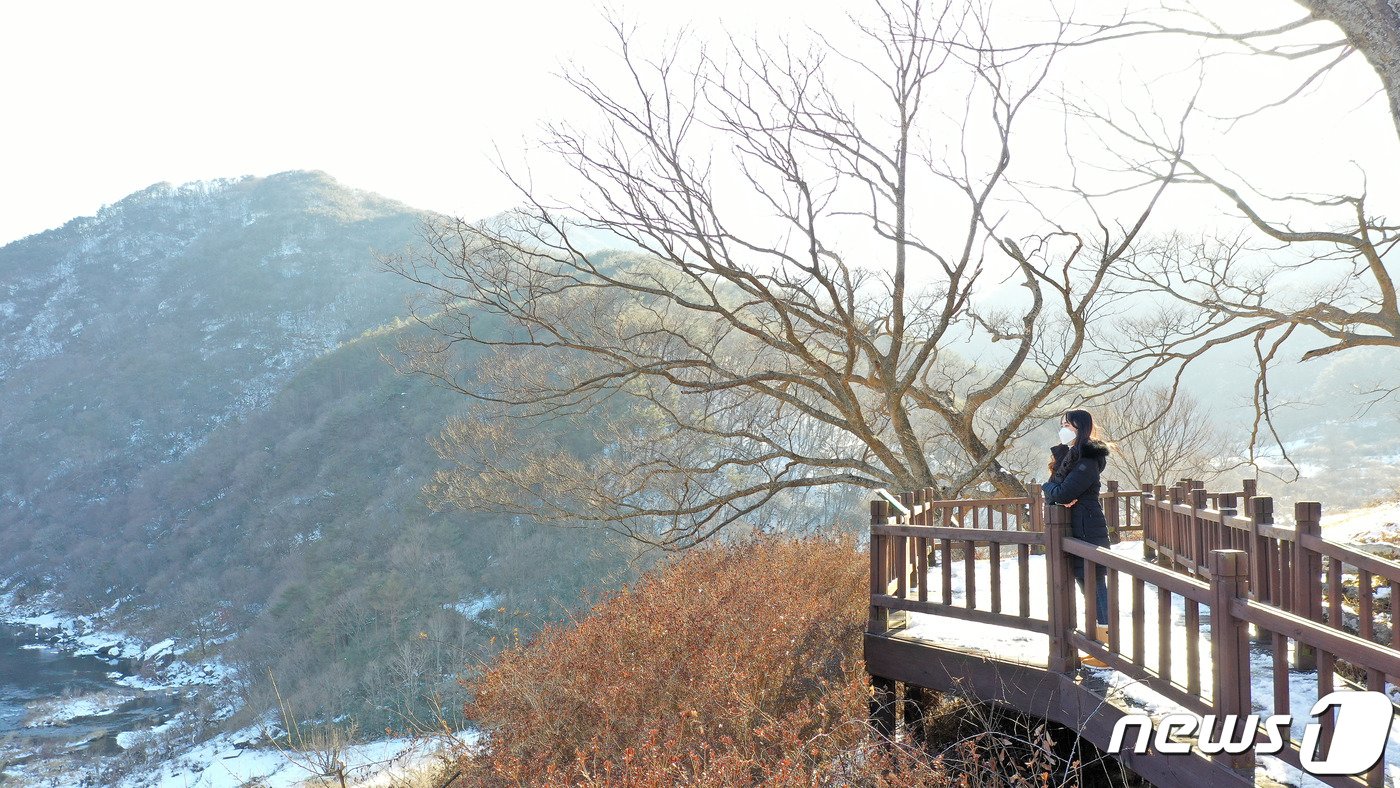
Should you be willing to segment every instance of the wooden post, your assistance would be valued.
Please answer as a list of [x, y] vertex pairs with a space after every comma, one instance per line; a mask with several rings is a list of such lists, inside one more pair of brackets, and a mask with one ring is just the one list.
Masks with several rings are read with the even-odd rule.
[[1249, 480], [1245, 480], [1243, 503], [1244, 516], [1248, 521], [1248, 530], [1243, 537], [1248, 547], [1250, 566], [1250, 595], [1252, 599], [1262, 602], [1267, 601], [1268, 585], [1268, 542], [1258, 534], [1259, 520], [1256, 514], [1255, 498]]
[[1044, 520], [1046, 539], [1047, 581], [1049, 632], [1049, 652], [1047, 660], [1047, 669], [1053, 672], [1068, 673], [1077, 667], [1077, 659], [1068, 639], [1069, 634], [1073, 628], [1073, 597], [1074, 581], [1067, 557], [1063, 549], [1063, 541], [1068, 535], [1070, 514], [1069, 510], [1061, 506], [1046, 504]]
[[[929, 601], [929, 574], [930, 560], [932, 552], [930, 539], [920, 537], [913, 540], [915, 552], [914, 560], [915, 566], [915, 572], [918, 578], [918, 600], [922, 602]], [[928, 506], [931, 499], [931, 488], [924, 488], [916, 492], [916, 501], [922, 509], [914, 522], [918, 525], [928, 525], [929, 517]]]
[[1043, 500], [1043, 490], [1037, 485], [1031, 484], [1030, 489], [1030, 530], [1034, 532], [1043, 532], [1045, 527], [1045, 506]]
[[[1235, 741], [1240, 735], [1254, 737], [1257, 732], [1245, 726], [1245, 717], [1252, 713], [1247, 624], [1231, 615], [1230, 606], [1233, 601], [1247, 597], [1247, 553], [1235, 550], [1215, 550], [1210, 554], [1211, 590], [1211, 646], [1213, 662], [1213, 709], [1217, 725], [1224, 726], [1226, 715], [1234, 715], [1233, 728], [1226, 728], [1220, 733]], [[1237, 755], [1222, 752], [1212, 756], [1225, 766], [1252, 778], [1254, 764], [1253, 748]]]
[[1252, 500], [1257, 496], [1257, 480], [1253, 479], [1242, 479], [1243, 504], [1246, 516], [1253, 516]]
[[[941, 592], [941, 600], [944, 605], [952, 604], [952, 556], [950, 540], [943, 538], [938, 540], [940, 556]], [[945, 528], [953, 527], [951, 506], [945, 504], [939, 508], [941, 519], [938, 526]]]
[[[1301, 540], [1304, 534], [1320, 536], [1321, 505], [1317, 502], [1296, 502], [1295, 507], [1295, 521], [1298, 540], [1295, 545], [1292, 612], [1317, 623], [1322, 623], [1322, 555], [1304, 546]], [[1316, 670], [1316, 649], [1299, 642], [1295, 650], [1295, 668], [1302, 670]]]
[[1162, 502], [1169, 501], [1169, 488], [1159, 484], [1154, 486], [1154, 532], [1156, 536], [1155, 542], [1159, 548], [1156, 560], [1159, 565], [1170, 569], [1173, 565], [1172, 559], [1161, 554], [1162, 547], [1169, 551], [1174, 551], [1175, 547], [1172, 541], [1173, 537], [1173, 515], [1169, 512], [1164, 512], [1162, 508]]
[[[1256, 528], [1251, 517], [1249, 530], [1238, 532], [1233, 528], [1224, 525], [1229, 518], [1237, 518], [1239, 514], [1239, 501], [1235, 493], [1221, 494], [1219, 507], [1222, 521], [1222, 527], [1227, 534], [1236, 534], [1231, 540], [1243, 546], [1243, 551], [1247, 554], [1246, 565], [1248, 574], [1247, 589], [1247, 597], [1258, 601], [1257, 591], [1260, 581], [1260, 558], [1255, 543]], [[1262, 629], [1251, 629], [1251, 639], [1262, 642], [1270, 639]]]
[[[904, 566], [906, 537], [893, 537], [876, 534], [872, 528], [870, 540], [871, 550], [871, 594], [898, 595], [903, 592], [906, 577]], [[866, 631], [876, 634], [885, 634], [904, 628], [908, 625], [909, 615], [906, 611], [883, 608], [871, 604]], [[895, 509], [884, 499], [871, 500], [872, 526], [890, 524], [890, 519], [895, 516]]]
[[1145, 561], [1154, 561], [1157, 556], [1157, 552], [1153, 546], [1157, 539], [1157, 531], [1154, 518], [1155, 512], [1152, 504], [1156, 501], [1153, 497], [1153, 485], [1145, 483], [1141, 485], [1140, 508], [1140, 522], [1142, 529], [1143, 557]]
[[[938, 559], [935, 542], [931, 540], [925, 540], [925, 546], [927, 553], [927, 561], [930, 566], [938, 565]], [[933, 487], [926, 487], [923, 491], [923, 498], [926, 505], [937, 499], [935, 491]], [[921, 520], [921, 524], [926, 525], [933, 525], [931, 514], [926, 510]]]
[[1172, 556], [1170, 568], [1177, 569], [1189, 569], [1183, 561], [1183, 554], [1188, 551], [1189, 538], [1184, 538], [1185, 532], [1181, 524], [1182, 516], [1175, 512], [1175, 507], [1181, 505], [1183, 501], [1183, 486], [1179, 484], [1169, 490], [1169, 501], [1173, 508], [1168, 515], [1169, 527], [1171, 534], [1171, 552]]
[[[901, 582], [896, 594], [905, 599], [909, 598], [911, 590], [916, 588], [917, 561], [914, 552], [915, 545], [911, 537], [903, 536], [897, 538], [898, 546], [898, 558], [901, 568]], [[914, 525], [916, 521], [912, 513], [916, 501], [914, 492], [906, 492], [899, 495], [901, 504], [910, 511], [910, 515], [902, 516], [900, 524], [909, 525]]]
[[[870, 555], [870, 595], [884, 594], [886, 586], [883, 574], [886, 563], [884, 552], [884, 537], [874, 531], [874, 526], [886, 523], [885, 514], [886, 502], [877, 498], [870, 501], [871, 522], [872, 526], [869, 543]], [[874, 606], [873, 599], [868, 614], [867, 632], [875, 634], [885, 633], [888, 629], [888, 608]]]
[[[1045, 520], [1046, 505], [1043, 496], [1043, 490], [1037, 485], [1031, 484], [1030, 488], [1029, 519], [1031, 532], [1044, 533], [1046, 529]], [[1046, 547], [1039, 545], [1031, 545], [1031, 555], [1043, 555]]]
[[1120, 530], [1120, 519], [1119, 482], [1115, 480], [1109, 480], [1106, 486], [1107, 499], [1104, 506], [1111, 544], [1116, 544], [1121, 541]]
[[1202, 483], [1195, 483], [1203, 486], [1194, 486], [1190, 491], [1190, 503], [1192, 511], [1189, 519], [1192, 538], [1192, 557], [1196, 567], [1195, 577], [1202, 578], [1206, 574], [1200, 570], [1207, 568], [1209, 554], [1215, 547], [1208, 528], [1209, 523], [1200, 516], [1200, 512], [1207, 508], [1206, 498], [1207, 494]]
[[1255, 496], [1250, 499], [1251, 505], [1252, 532], [1255, 536], [1255, 548], [1251, 553], [1259, 556], [1260, 578], [1256, 592], [1259, 601], [1275, 603], [1279, 593], [1275, 576], [1276, 566], [1279, 558], [1274, 549], [1274, 541], [1271, 537], [1259, 535], [1259, 527], [1263, 525], [1273, 525], [1273, 501], [1271, 496]]
[[1235, 493], [1223, 493], [1219, 495], [1217, 507], [1220, 513], [1221, 521], [1220, 527], [1225, 549], [1240, 549], [1247, 553], [1251, 552], [1250, 547], [1244, 539], [1238, 538], [1236, 529], [1228, 525], [1228, 519], [1238, 515], [1238, 502]]

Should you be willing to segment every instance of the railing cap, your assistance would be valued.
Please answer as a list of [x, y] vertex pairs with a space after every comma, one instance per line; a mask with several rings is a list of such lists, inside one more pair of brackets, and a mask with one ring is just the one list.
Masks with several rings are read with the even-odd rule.
[[1210, 551], [1210, 562], [1212, 578], [1247, 576], [1249, 567], [1248, 555], [1245, 551], [1230, 549], [1218, 549]]
[[894, 495], [884, 488], [877, 488], [874, 493], [899, 511], [902, 515], [907, 516], [911, 515], [911, 510], [907, 507]]

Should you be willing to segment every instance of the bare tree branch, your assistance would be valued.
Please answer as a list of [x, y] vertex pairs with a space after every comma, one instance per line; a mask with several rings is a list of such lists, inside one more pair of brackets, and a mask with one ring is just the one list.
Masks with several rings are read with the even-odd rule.
[[[754, 527], [774, 499], [834, 485], [1023, 494], [1024, 478], [1002, 459], [1017, 440], [1072, 401], [1116, 384], [1091, 385], [1083, 371], [1107, 358], [1090, 327], [1119, 297], [1105, 287], [1110, 271], [1131, 256], [1164, 189], [1181, 178], [1179, 153], [1143, 146], [1130, 183], [1095, 194], [1078, 181], [1054, 187], [1055, 210], [1039, 210], [1033, 198], [1051, 190], [1019, 178], [1016, 155], [1024, 121], [1057, 69], [1057, 46], [1008, 53], [997, 48], [981, 6], [904, 1], [879, 4], [871, 22], [858, 23], [867, 51], [836, 56], [832, 47], [766, 46], [728, 39], [722, 62], [711, 48], [671, 48], [657, 59], [642, 56], [627, 26], [614, 23], [627, 84], [603, 84], [577, 72], [566, 76], [602, 122], [590, 132], [564, 121], [548, 127], [543, 144], [576, 176], [581, 196], [552, 200], [508, 168], [526, 203], [518, 213], [480, 224], [446, 220], [425, 228], [423, 251], [385, 260], [390, 269], [423, 285], [427, 299], [416, 311], [427, 338], [405, 351], [401, 368], [430, 377], [483, 403], [474, 417], [449, 425], [437, 445], [454, 464], [431, 488], [438, 502], [540, 516], [565, 524], [598, 523], [667, 549], [683, 549], [737, 524]], [[593, 446], [558, 446], [534, 427], [542, 419], [566, 419], [589, 428]], [[637, 253], [584, 254], [581, 234], [601, 230], [625, 240]], [[935, 111], [951, 95], [966, 103], [957, 114]], [[996, 280], [1018, 282], [1009, 293]]]

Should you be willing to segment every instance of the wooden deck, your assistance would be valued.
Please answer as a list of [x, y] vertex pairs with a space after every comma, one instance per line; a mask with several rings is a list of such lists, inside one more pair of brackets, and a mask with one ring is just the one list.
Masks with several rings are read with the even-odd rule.
[[[884, 680], [987, 700], [1069, 727], [1105, 751], [1117, 719], [1133, 712], [1105, 698], [1104, 689], [1086, 677], [1049, 671], [1040, 666], [999, 659], [988, 654], [974, 654], [905, 638], [866, 633], [864, 649], [868, 672]], [[1126, 766], [1156, 785], [1209, 788], [1253, 785], [1253, 780], [1226, 766], [1197, 755], [1187, 756], [1135, 755], [1129, 752], [1118, 759]], [[893, 685], [876, 685], [889, 703], [895, 702]]]
[[[1202, 715], [1286, 714], [1341, 686], [1384, 691], [1387, 682], [1400, 685], [1400, 628], [1389, 626], [1390, 600], [1400, 593], [1400, 565], [1321, 538], [1319, 504], [1299, 503], [1292, 527], [1274, 523], [1272, 499], [1257, 496], [1251, 481], [1238, 492], [1211, 493], [1188, 479], [1171, 488], [1152, 486], [1124, 493], [1111, 485], [1104, 502], [1114, 532], [1142, 532], [1142, 558], [1067, 538], [1067, 511], [1037, 498], [935, 501], [930, 490], [878, 499], [871, 504], [871, 607], [864, 648], [873, 688], [872, 720], [886, 735], [898, 734], [898, 715], [912, 686], [964, 694], [1075, 728], [1098, 747], [1106, 748], [1116, 720], [1137, 712], [1115, 698], [1102, 677], [1111, 673], [1079, 669], [1076, 651], [1095, 654], [1119, 673], [1177, 707]], [[1157, 785], [1248, 785], [1254, 783], [1254, 753], [1205, 755], [1193, 746], [1192, 754], [1124, 753], [1119, 760]], [[1044, 636], [1025, 638], [1018, 653], [967, 644], [962, 647], [908, 636], [912, 614], [924, 614]], [[1107, 573], [1110, 594], [1109, 643], [1093, 641], [1092, 583], [1077, 613], [1070, 555]], [[1334, 785], [1384, 785], [1384, 761], [1361, 776], [1315, 778]], [[1335, 711], [1322, 716], [1321, 755], [1330, 747]], [[1295, 738], [1277, 757], [1298, 768], [1300, 743]], [[1307, 698], [1296, 697], [1298, 675], [1316, 676]], [[1269, 698], [1254, 697], [1250, 679], [1267, 679]], [[1034, 561], [1043, 561], [1043, 578], [1031, 570]]]

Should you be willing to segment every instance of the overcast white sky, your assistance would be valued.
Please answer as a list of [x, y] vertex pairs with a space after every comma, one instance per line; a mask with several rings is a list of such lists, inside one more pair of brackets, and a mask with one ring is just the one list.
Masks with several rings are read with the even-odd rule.
[[[0, 244], [62, 224], [155, 182], [267, 174], [290, 169], [322, 169], [349, 186], [376, 191], [416, 206], [477, 218], [509, 207], [515, 198], [492, 165], [493, 144], [517, 151], [541, 121], [569, 106], [555, 72], [565, 59], [587, 65], [607, 56], [601, 5], [588, 2], [284, 2], [197, 3], [142, 1], [118, 3], [6, 3], [0, 10], [0, 161]], [[1355, 151], [1383, 151], [1382, 163], [1395, 164], [1395, 136], [1382, 107], [1356, 110], [1357, 98], [1375, 90], [1362, 63], [1348, 71], [1299, 112], [1276, 121], [1277, 133], [1234, 134], [1235, 143], [1261, 173], [1299, 167], [1297, 153], [1321, 146], [1332, 149], [1335, 161], [1307, 152], [1303, 160], [1326, 173], [1341, 173]], [[719, 23], [739, 31], [797, 31], [804, 23], [830, 28], [858, 3], [805, 0], [716, 0], [691, 4], [632, 1], [611, 4], [660, 36], [686, 22], [694, 23], [697, 35], [712, 35]], [[1294, 18], [1302, 12], [1286, 0], [1253, 0], [1243, 18]], [[1239, 95], [1255, 95], [1278, 73], [1275, 64], [1260, 63], [1258, 73], [1239, 69]], [[1318, 100], [1336, 112], [1318, 112]]]
[[[473, 216], [494, 213], [511, 204], [512, 196], [489, 162], [493, 142], [518, 147], [562, 93], [554, 73], [562, 60], [602, 56], [602, 7], [588, 2], [517, 0], [510, 2], [276, 2], [202, 3], [139, 1], [118, 3], [5, 3], [0, 11], [0, 244], [53, 227], [156, 182], [267, 174], [290, 169], [322, 169], [347, 185], [379, 192], [420, 207]], [[815, 17], [806, 3], [709, 0], [705, 4], [618, 3], [627, 13], [662, 31], [696, 16], [701, 23], [776, 28], [795, 23], [788, 16]]]

